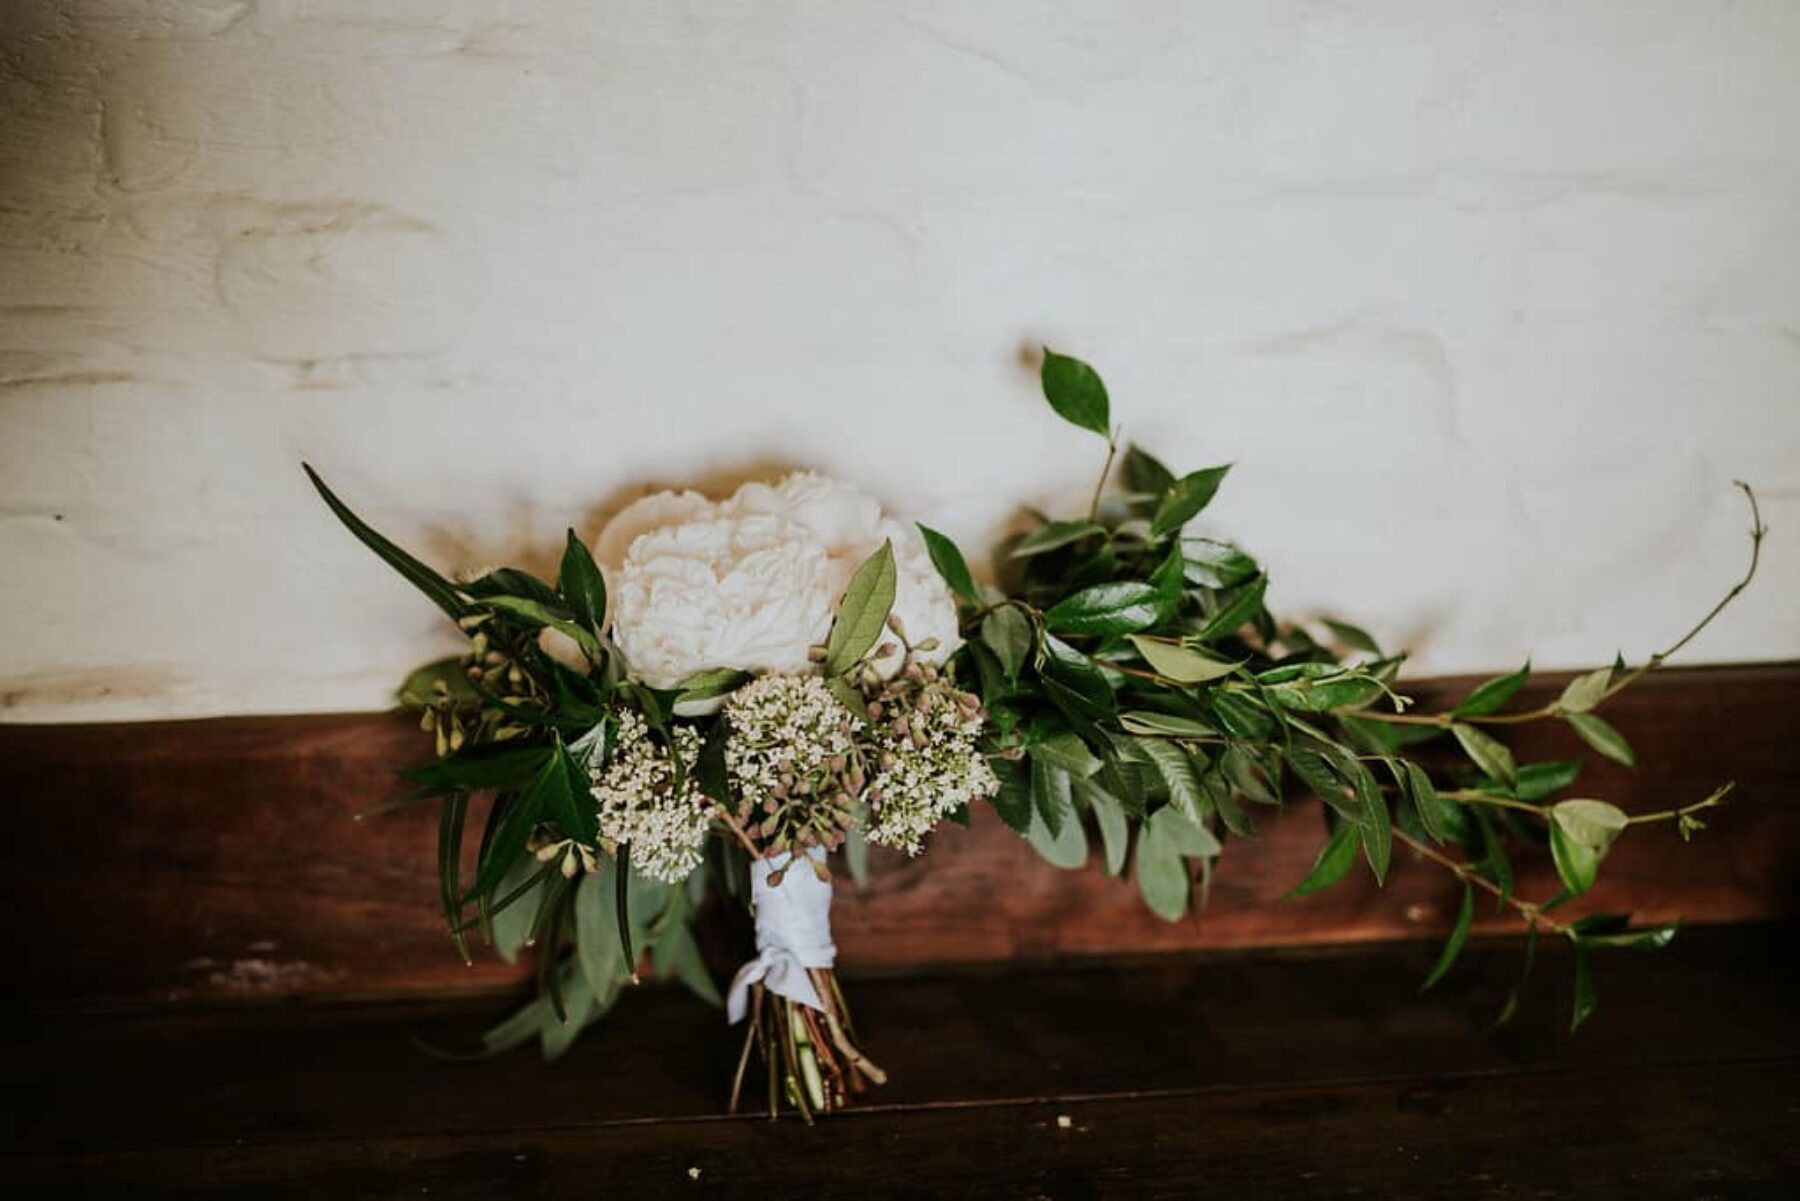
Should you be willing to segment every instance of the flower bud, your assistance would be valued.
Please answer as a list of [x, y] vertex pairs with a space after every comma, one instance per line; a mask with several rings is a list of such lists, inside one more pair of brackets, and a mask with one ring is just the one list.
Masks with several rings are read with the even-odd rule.
[[886, 620], [887, 628], [902, 639], [906, 637], [904, 624], [898, 614], [890, 613]]

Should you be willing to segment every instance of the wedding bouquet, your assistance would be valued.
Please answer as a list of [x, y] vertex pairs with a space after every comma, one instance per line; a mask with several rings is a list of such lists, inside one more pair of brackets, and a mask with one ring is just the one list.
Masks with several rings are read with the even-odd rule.
[[[752, 909], [757, 953], [732, 978], [723, 1003], [731, 1022], [750, 1022], [730, 1097], [737, 1107], [753, 1052], [763, 1062], [769, 1112], [828, 1113], [885, 1076], [862, 1050], [836, 974], [829, 916], [834, 853], [860, 878], [870, 843], [918, 856], [941, 821], [967, 822], [970, 805], [986, 803], [1054, 865], [1083, 866], [1093, 828], [1108, 873], [1132, 872], [1146, 905], [1165, 920], [1180, 919], [1229, 839], [1253, 837], [1252, 808], [1303, 793], [1324, 803], [1325, 843], [1297, 894], [1329, 887], [1362, 858], [1383, 881], [1398, 843], [1462, 882], [1459, 915], [1427, 985], [1450, 970], [1470, 932], [1476, 889], [1511, 907], [1525, 924], [1527, 974], [1540, 931], [1576, 947], [1575, 1026], [1594, 1008], [1590, 949], [1667, 944], [1675, 926], [1632, 929], [1626, 914], [1561, 921], [1554, 911], [1590, 888], [1615, 838], [1632, 825], [1669, 823], [1688, 838], [1731, 787], [1684, 805], [1631, 816], [1604, 800], [1568, 796], [1579, 762], [1519, 763], [1495, 732], [1520, 721], [1563, 720], [1597, 753], [1631, 765], [1632, 748], [1595, 710], [1681, 648], [1751, 582], [1764, 532], [1751, 490], [1752, 554], [1746, 575], [1684, 638], [1634, 668], [1620, 662], [1577, 677], [1547, 706], [1507, 711], [1530, 668], [1487, 680], [1446, 713], [1415, 713], [1397, 683], [1401, 662], [1354, 625], [1279, 623], [1264, 604], [1268, 575], [1236, 545], [1187, 532], [1228, 474], [1224, 465], [1177, 476], [1139, 447], [1119, 458], [1105, 385], [1085, 362], [1045, 351], [1042, 390], [1056, 414], [1107, 440], [1105, 463], [1088, 513], [1073, 519], [1044, 518], [1002, 549], [994, 586], [980, 586], [959, 549], [938, 531], [897, 521], [855, 487], [803, 471], [714, 501], [691, 491], [656, 493], [626, 507], [588, 548], [571, 529], [554, 583], [508, 567], [453, 583], [365, 525], [306, 467], [336, 517], [453, 619], [469, 638], [466, 654], [419, 669], [399, 693], [436, 740], [436, 760], [402, 773], [413, 789], [387, 806], [432, 799], [440, 806], [438, 865], [444, 918], [460, 954], [476, 934], [509, 959], [533, 948], [539, 996], [485, 1036], [490, 1053], [536, 1038], [554, 1058], [649, 966], [721, 1004], [691, 929], [709, 893]], [[1541, 902], [1514, 895], [1513, 850], [1547, 846], [1563, 889]], [[462, 878], [465, 831], [478, 799], [485, 801], [473, 880]], [[1433, 740], [1451, 744], [1462, 766], [1429, 768], [1419, 752]]]

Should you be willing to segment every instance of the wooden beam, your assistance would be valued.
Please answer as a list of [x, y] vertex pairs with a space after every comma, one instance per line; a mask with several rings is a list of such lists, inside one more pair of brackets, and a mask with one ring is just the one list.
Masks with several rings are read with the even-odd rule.
[[[33, 997], [197, 1001], [308, 995], [357, 996], [509, 986], [519, 973], [483, 954], [465, 968], [442, 931], [433, 875], [435, 819], [426, 806], [360, 822], [354, 814], [397, 790], [391, 771], [430, 754], [413, 724], [395, 715], [342, 715], [84, 726], [0, 726], [0, 765], [10, 793], [0, 899], [13, 919], [17, 987]], [[969, 830], [945, 828], [918, 861], [878, 854], [869, 890], [840, 886], [835, 924], [843, 964], [852, 969], [910, 969], [927, 964], [1380, 939], [1437, 934], [1448, 924], [1457, 894], [1441, 869], [1402, 861], [1385, 892], [1362, 877], [1302, 901], [1281, 899], [1308, 868], [1320, 840], [1316, 804], [1275, 816], [1259, 810], [1260, 838], [1230, 845], [1215, 877], [1209, 907], [1172, 926], [1147, 914], [1130, 882], [1051, 868], [984, 810]], [[1609, 860], [1591, 906], [1713, 923], [1800, 913], [1800, 743], [1792, 716], [1800, 710], [1800, 664], [1660, 672], [1609, 705], [1607, 714], [1638, 746], [1642, 767], [1634, 774], [1591, 756], [1582, 789], [1639, 810], [1693, 801], [1727, 778], [1740, 783], [1735, 800], [1691, 846], [1665, 826], [1632, 831]], [[1583, 753], [1565, 729], [1524, 728], [1515, 742], [1522, 761]], [[1424, 705], [1455, 698], [1465, 681], [1414, 686]], [[1554, 884], [1540, 871], [1520, 886], [1546, 895]], [[1526, 705], [1554, 694], [1549, 680], [1519, 698]], [[1506, 927], [1483, 907], [1484, 928]]]

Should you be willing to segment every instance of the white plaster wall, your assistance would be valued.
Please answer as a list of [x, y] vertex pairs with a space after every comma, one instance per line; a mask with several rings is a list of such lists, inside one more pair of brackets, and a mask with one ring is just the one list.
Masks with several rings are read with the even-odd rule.
[[838, 471], [978, 547], [1021, 504], [1078, 504], [1099, 465], [1097, 445], [1044, 413], [1021, 350], [1044, 340], [1101, 366], [1125, 426], [1178, 466], [1239, 463], [1209, 522], [1271, 563], [1277, 607], [1298, 614], [1329, 607], [1415, 649], [1423, 672], [1566, 664], [1648, 652], [1684, 628], [1740, 570], [1747, 522], [1731, 478], [1758, 483], [1772, 527], [1764, 578], [1689, 661], [1792, 657], [1800, 638], [1800, 4], [1679, 2], [1025, 3], [251, 0], [8, 0], [0, 13], [0, 686], [9, 721], [381, 707], [402, 670], [453, 643], [432, 610], [333, 524], [297, 470], [305, 456], [384, 529], [442, 565], [551, 564], [564, 523], [583, 527], [634, 488], [797, 463]]

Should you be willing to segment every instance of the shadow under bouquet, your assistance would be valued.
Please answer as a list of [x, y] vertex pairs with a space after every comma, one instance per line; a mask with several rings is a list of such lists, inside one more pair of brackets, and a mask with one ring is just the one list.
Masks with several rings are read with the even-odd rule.
[[[1469, 934], [1478, 890], [1516, 911], [1526, 932], [1526, 972], [1540, 933], [1575, 945], [1575, 1026], [1594, 1008], [1590, 950], [1666, 945], [1675, 927], [1631, 928], [1627, 914], [1561, 920], [1556, 910], [1588, 890], [1614, 840], [1630, 826], [1668, 823], [1686, 839], [1729, 791], [1636, 816], [1596, 798], [1569, 795], [1579, 763], [1518, 764], [1498, 733], [1520, 721], [1563, 720], [1597, 753], [1631, 764], [1632, 748], [1595, 710], [1682, 647], [1751, 581], [1763, 533], [1753, 494], [1751, 568], [1691, 632], [1634, 668], [1621, 662], [1579, 676], [1541, 709], [1507, 710], [1530, 668], [1486, 681], [1447, 713], [1416, 713], [1397, 685], [1401, 662], [1354, 625], [1278, 623], [1265, 605], [1268, 574], [1237, 546], [1187, 532], [1228, 474], [1223, 465], [1177, 476], [1141, 448], [1118, 457], [1105, 386], [1084, 362], [1046, 351], [1042, 390], [1056, 414], [1107, 439], [1105, 464], [1085, 518], [1045, 519], [1001, 549], [995, 586], [979, 587], [958, 547], [930, 527], [901, 524], [855, 487], [804, 471], [715, 501], [693, 492], [654, 493], [619, 512], [590, 549], [571, 529], [554, 583], [510, 567], [454, 583], [375, 532], [305, 469], [336, 517], [455, 621], [469, 639], [465, 654], [417, 670], [400, 691], [437, 743], [434, 761], [402, 773], [411, 791], [378, 809], [427, 800], [439, 805], [438, 867], [444, 919], [461, 955], [479, 938], [508, 959], [533, 951], [539, 995], [485, 1036], [487, 1053], [537, 1040], [555, 1058], [648, 967], [680, 980], [747, 1026], [730, 1104], [757, 1090], [771, 1113], [827, 1114], [886, 1077], [862, 1048], [836, 973], [830, 916], [833, 862], [861, 878], [870, 844], [917, 856], [940, 821], [967, 822], [970, 805], [987, 802], [1054, 866], [1083, 867], [1096, 833], [1106, 871], [1133, 875], [1147, 905], [1166, 920], [1179, 919], [1229, 839], [1254, 836], [1253, 809], [1302, 795], [1322, 802], [1324, 844], [1299, 893], [1330, 886], [1362, 859], [1383, 880], [1398, 846], [1449, 871], [1462, 886], [1462, 906], [1428, 985], [1450, 970]], [[710, 895], [751, 909], [757, 948], [719, 996], [692, 925]], [[1511, 854], [1522, 848], [1552, 856], [1563, 891], [1540, 901], [1514, 895]], [[479, 824], [473, 878], [464, 879], [464, 843]], [[1457, 767], [1420, 754], [1433, 741], [1452, 749]]]

